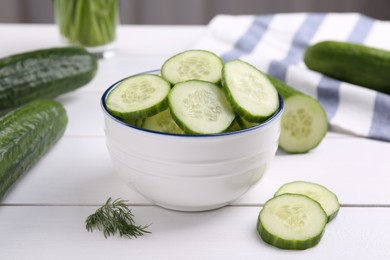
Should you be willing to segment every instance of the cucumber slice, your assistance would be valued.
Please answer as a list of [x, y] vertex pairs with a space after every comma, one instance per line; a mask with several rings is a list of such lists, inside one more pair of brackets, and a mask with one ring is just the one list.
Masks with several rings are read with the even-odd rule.
[[173, 84], [177, 84], [177, 83], [193, 79], [207, 81], [213, 83], [219, 83], [221, 79], [221, 72], [223, 67], [223, 63], [220, 57], [211, 52], [203, 50], [189, 50], [178, 54], [168, 59], [162, 66], [161, 73], [164, 78]]
[[212, 134], [225, 132], [234, 121], [235, 117], [235, 113], [227, 101], [222, 89], [212, 83], [196, 80], [191, 80], [185, 82], [179, 83], [174, 86], [171, 91], [168, 98], [171, 115], [175, 121], [185, 133], [202, 134]]
[[237, 121], [237, 117], [236, 116], [236, 120], [234, 120], [233, 124], [228, 128], [227, 132], [233, 132], [237, 131], [242, 130], [242, 128]]
[[301, 250], [313, 247], [318, 244], [322, 237], [327, 223], [327, 216], [319, 203], [304, 195], [298, 194], [285, 194], [275, 197], [267, 201], [260, 212], [258, 217], [257, 228], [258, 233], [265, 243], [284, 249], [297, 249]]
[[184, 134], [183, 130], [179, 127], [173, 119], [172, 117], [169, 109], [167, 109], [153, 116], [149, 117], [145, 119], [142, 125], [142, 128], [159, 132], [169, 133], [176, 134]]
[[328, 130], [328, 124], [326, 114], [323, 108], [319, 102], [313, 98], [302, 93], [288, 86], [282, 82], [268, 75], [269, 80], [270, 80], [284, 99], [284, 112], [281, 121], [281, 132], [279, 140], [279, 147], [289, 153], [306, 153], [318, 146], [322, 141]]
[[285, 100], [285, 110], [282, 116], [281, 132], [279, 142], [279, 146], [285, 151], [292, 153], [305, 153], [317, 147], [323, 139], [327, 131], [328, 127], [326, 116], [322, 108], [316, 100], [308, 96], [300, 95], [292, 96]]
[[275, 113], [278, 108], [279, 104], [278, 94], [277, 91], [273, 85], [263, 73], [251, 65], [240, 60], [233, 60], [225, 63], [222, 73], [222, 79], [223, 87], [226, 93], [228, 100], [238, 115], [249, 122], [258, 123], [263, 121]]
[[328, 218], [328, 222], [335, 218], [339, 210], [340, 206], [337, 196], [332, 192], [323, 186], [319, 184], [309, 182], [301, 181], [297, 181], [293, 182], [287, 183], [280, 187], [275, 194], [276, 197], [282, 194], [289, 193], [300, 194], [305, 195], [318, 202], [322, 207], [326, 213]]
[[127, 78], [117, 85], [109, 94], [106, 101], [108, 111], [113, 115], [124, 119], [141, 118], [152, 116], [168, 108], [167, 98], [171, 88], [169, 83], [160, 76], [151, 74], [142, 74]]
[[241, 129], [245, 129], [250, 128], [259, 124], [260, 123], [255, 123], [249, 122], [246, 120], [238, 116], [237, 115], [236, 120], [238, 124], [241, 128]]
[[122, 119], [122, 121], [130, 125], [140, 128], [142, 127], [143, 123], [145, 120], [145, 118], [131, 118], [129, 119]]

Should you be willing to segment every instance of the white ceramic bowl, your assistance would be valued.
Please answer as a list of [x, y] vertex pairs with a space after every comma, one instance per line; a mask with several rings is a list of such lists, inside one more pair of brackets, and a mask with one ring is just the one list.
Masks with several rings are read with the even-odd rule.
[[260, 125], [247, 129], [235, 132], [209, 135], [180, 135], [155, 132], [128, 125], [109, 114], [105, 102], [108, 94], [118, 85], [119, 81], [104, 92], [101, 101], [105, 122], [105, 128], [106, 142], [115, 170], [127, 184], [155, 204], [170, 209], [185, 211], [198, 211], [214, 209], [227, 205], [244, 194], [255, 184], [260, 180], [274, 157], [278, 146], [278, 140], [280, 133], [280, 122], [283, 109], [283, 100], [279, 97], [280, 105], [278, 111], [269, 119]]

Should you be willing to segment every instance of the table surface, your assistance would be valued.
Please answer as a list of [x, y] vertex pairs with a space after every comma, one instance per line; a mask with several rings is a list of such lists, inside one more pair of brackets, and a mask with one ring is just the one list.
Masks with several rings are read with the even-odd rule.
[[[108, 86], [122, 78], [138, 72], [159, 68], [164, 60], [176, 53], [188, 49], [206, 31], [204, 26], [123, 26], [119, 28], [117, 55], [113, 58], [99, 61], [98, 74], [89, 84], [78, 90], [61, 96], [57, 100], [63, 103], [68, 112], [69, 122], [64, 136], [14, 187], [0, 203], [0, 259], [118, 259], [123, 258], [144, 259], [351, 259], [390, 259], [390, 143], [349, 136], [330, 132], [319, 147], [307, 154], [291, 155], [278, 151], [267, 173], [255, 187], [231, 205], [217, 210], [193, 213], [172, 211], [155, 206], [121, 182], [113, 170], [105, 143], [103, 128], [103, 118], [100, 108], [100, 97]], [[281, 250], [267, 245], [257, 236], [255, 227], [258, 214], [264, 204], [282, 184], [296, 180], [305, 180], [323, 184], [338, 195], [341, 205], [339, 215], [327, 227], [321, 242], [316, 247], [302, 251]], [[127, 199], [139, 225], [152, 223], [149, 229], [153, 233], [133, 240], [111, 236], [107, 239], [99, 232], [86, 232], [84, 220], [97, 209], [109, 197]], [[55, 25], [30, 25], [0, 24], [0, 57], [24, 51], [61, 45]]]

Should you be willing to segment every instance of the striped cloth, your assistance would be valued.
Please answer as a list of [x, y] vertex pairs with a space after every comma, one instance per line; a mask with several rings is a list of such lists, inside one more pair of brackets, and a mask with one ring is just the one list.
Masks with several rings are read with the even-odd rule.
[[331, 130], [344, 133], [386, 141], [390, 141], [390, 95], [385, 94], [330, 78], [308, 69], [303, 62], [303, 56], [306, 48], [310, 45], [325, 40], [349, 41], [385, 49], [390, 49], [390, 22], [377, 20], [355, 13], [295, 13], [291, 14], [258, 15], [260, 16], [248, 15], [233, 16], [229, 15], [219, 15], [211, 20], [204, 35], [191, 47], [209, 50], [219, 55], [226, 61], [239, 58], [256, 66], [261, 70], [276, 77], [297, 89], [317, 99], [323, 106], [326, 112]]

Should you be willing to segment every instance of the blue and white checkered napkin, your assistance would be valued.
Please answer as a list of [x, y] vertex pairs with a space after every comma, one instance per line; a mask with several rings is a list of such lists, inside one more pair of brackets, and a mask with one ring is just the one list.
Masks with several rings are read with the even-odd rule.
[[303, 62], [304, 51], [310, 45], [325, 40], [347, 41], [361, 43], [371, 46], [390, 50], [390, 22], [377, 20], [355, 13], [295, 13], [291, 14], [258, 15], [260, 16], [248, 15], [235, 16], [227, 15], [219, 15], [212, 19], [205, 34], [192, 48], [208, 49], [221, 56], [224, 61], [240, 58], [256, 66], [263, 71], [276, 77], [297, 89], [317, 99], [325, 108], [331, 130], [390, 142], [390, 96], [376, 91], [332, 79], [321, 74], [308, 69]]

